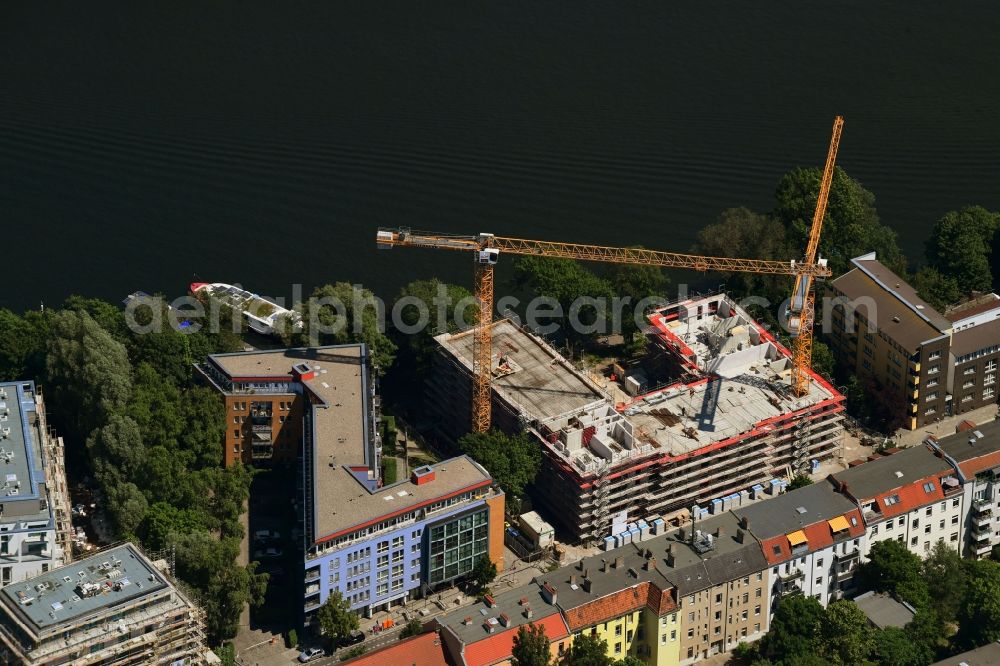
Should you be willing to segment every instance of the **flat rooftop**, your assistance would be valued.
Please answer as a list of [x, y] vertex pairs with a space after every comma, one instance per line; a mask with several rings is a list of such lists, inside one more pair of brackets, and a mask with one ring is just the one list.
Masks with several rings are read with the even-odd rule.
[[882, 629], [889, 627], [902, 628], [914, 619], [915, 613], [913, 609], [888, 595], [880, 593], [867, 592], [855, 598], [854, 602], [864, 613], [875, 627]]
[[50, 519], [49, 509], [40, 509], [39, 499], [45, 497], [41, 438], [44, 434], [39, 431], [34, 396], [34, 384], [29, 382], [0, 383], [0, 460], [3, 466], [0, 472], [0, 504], [4, 505], [0, 525], [25, 521], [31, 522]]
[[[493, 345], [493, 390], [530, 420], [544, 421], [583, 409], [606, 400], [605, 394], [552, 348], [535, 336], [527, 334], [509, 320], [504, 319], [492, 323]], [[469, 330], [455, 334], [442, 334], [434, 338], [442, 348], [455, 358], [472, 373], [474, 330]]]
[[[483, 601], [454, 610], [437, 619], [437, 623], [448, 628], [466, 645], [490, 638], [492, 633], [486, 630], [487, 622], [493, 626], [493, 636], [497, 633], [531, 623], [538, 624], [551, 615], [559, 616], [559, 609], [545, 600], [538, 585], [531, 583], [494, 596], [494, 603], [491, 607]], [[505, 627], [501, 624], [493, 624], [491, 620], [496, 620], [502, 613], [509, 618], [509, 626]], [[532, 609], [533, 617], [529, 619], [524, 615], [527, 608]], [[563, 624], [562, 637], [568, 633]], [[471, 623], [466, 623], [467, 618], [471, 618]], [[550, 640], [556, 637], [549, 635]]]
[[124, 544], [24, 581], [10, 584], [0, 590], [0, 598], [10, 615], [18, 618], [37, 635], [56, 625], [63, 625], [113, 610], [125, 603], [167, 588], [168, 584], [159, 571], [131, 544]]
[[937, 445], [943, 452], [957, 462], [965, 477], [972, 477], [978, 473], [1000, 467], [1000, 420], [994, 420], [975, 427], [970, 430], [950, 435], [937, 441]]
[[241, 378], [290, 382], [299, 381], [312, 396], [314, 431], [313, 443], [313, 505], [316, 542], [323, 541], [398, 513], [403, 513], [447, 495], [490, 485], [492, 481], [488, 473], [470, 458], [464, 456], [433, 464], [435, 479], [420, 486], [405, 480], [387, 487], [372, 489], [362, 480], [374, 482], [369, 452], [375, 444], [369, 441], [372, 431], [371, 381], [365, 357], [367, 352], [364, 344], [347, 345], [214, 355], [209, 358], [236, 382]]
[[951, 323], [917, 295], [912, 287], [879, 262], [873, 254], [851, 259], [855, 268], [830, 283], [850, 300], [871, 299], [875, 309], [869, 308], [867, 303], [862, 302], [858, 309], [864, 312], [869, 321], [912, 354], [923, 343], [939, 337], [952, 327]]
[[808, 394], [797, 398], [791, 390], [791, 364], [787, 358], [782, 359], [750, 366], [746, 373], [733, 377], [714, 377], [688, 384], [680, 383], [643, 396], [626, 405], [623, 412], [634, 426], [636, 438], [674, 456], [685, 454], [753, 430], [763, 422], [834, 399], [841, 400], [840, 394], [814, 376], [810, 378]]
[[754, 535], [763, 540], [777, 536], [791, 533], [822, 521], [828, 521], [858, 509], [854, 502], [835, 490], [829, 481], [824, 480], [819, 482], [784, 493], [768, 500], [732, 510], [737, 516], [748, 520], [748, 528]]
[[935, 475], [945, 474], [954, 475], [953, 467], [944, 459], [939, 457], [922, 444], [865, 463], [832, 475], [837, 481], [848, 483], [848, 492], [861, 501], [874, 498], [886, 492], [912, 484], [919, 480]]

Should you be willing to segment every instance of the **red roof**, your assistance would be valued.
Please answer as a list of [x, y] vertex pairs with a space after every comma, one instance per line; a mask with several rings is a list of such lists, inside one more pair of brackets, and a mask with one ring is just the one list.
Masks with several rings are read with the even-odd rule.
[[626, 613], [640, 609], [647, 604], [650, 583], [645, 582], [633, 587], [610, 594], [580, 606], [564, 611], [570, 629], [574, 631], [616, 618]]
[[[875, 498], [883, 518], [888, 518], [907, 513], [921, 507], [944, 499], [944, 494], [940, 484], [939, 475], [932, 475], [918, 480], [905, 486], [880, 494]], [[899, 501], [887, 506], [884, 499], [893, 496], [898, 496]], [[929, 482], [933, 482], [933, 491], [927, 492], [923, 486]]]
[[973, 477], [979, 472], [1000, 466], [1000, 451], [970, 459], [959, 463], [959, 467], [963, 475], [967, 478]]
[[[807, 552], [814, 552], [832, 545], [835, 540], [828, 520], [822, 520], [802, 528], [807, 540], [808, 548]], [[769, 564], [775, 565], [792, 559], [791, 548], [787, 535], [782, 534], [763, 541], [761, 545], [765, 556]], [[859, 509], [854, 509], [844, 514], [849, 523], [848, 532], [851, 538], [860, 536], [866, 531]]]
[[[464, 645], [463, 661], [466, 666], [487, 666], [511, 659], [514, 638], [518, 630], [517, 626], [492, 635], [484, 634], [483, 639]], [[534, 621], [534, 625], [543, 627], [550, 643], [569, 637], [569, 631], [560, 614], [556, 612]], [[391, 661], [378, 664], [380, 666], [394, 666], [397, 662]]]
[[436, 632], [430, 632], [418, 636], [402, 640], [383, 648], [372, 651], [345, 663], [357, 666], [448, 666], [445, 656], [441, 639]]

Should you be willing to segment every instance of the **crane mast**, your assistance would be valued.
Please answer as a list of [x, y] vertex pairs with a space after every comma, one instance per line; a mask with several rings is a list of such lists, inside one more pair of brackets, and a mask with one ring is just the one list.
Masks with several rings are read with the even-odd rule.
[[792, 387], [798, 397], [808, 393], [814, 311], [814, 297], [811, 290], [813, 279], [832, 275], [826, 261], [817, 258], [819, 240], [827, 204], [843, 121], [840, 115], [834, 121], [833, 131], [804, 259], [800, 261], [783, 261], [704, 256], [653, 250], [514, 238], [485, 233], [474, 235], [457, 235], [415, 231], [405, 227], [379, 229], [376, 238], [379, 247], [385, 249], [398, 246], [431, 248], [467, 252], [473, 254], [475, 271], [474, 295], [478, 306], [478, 318], [473, 335], [472, 430], [480, 433], [488, 431], [491, 423], [492, 340], [492, 318], [494, 287], [494, 267], [501, 252], [519, 255], [549, 257], [702, 271], [733, 272], [795, 276], [795, 285], [788, 311], [789, 328], [795, 339], [793, 346]]

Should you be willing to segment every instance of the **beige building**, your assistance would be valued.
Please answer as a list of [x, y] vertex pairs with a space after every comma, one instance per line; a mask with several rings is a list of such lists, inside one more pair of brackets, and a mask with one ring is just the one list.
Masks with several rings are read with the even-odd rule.
[[0, 663], [46, 666], [70, 664], [74, 666], [191, 665], [217, 663], [218, 659], [206, 646], [202, 611], [166, 576], [166, 563], [153, 564], [133, 544], [128, 543], [99, 552], [92, 556], [0, 590]]

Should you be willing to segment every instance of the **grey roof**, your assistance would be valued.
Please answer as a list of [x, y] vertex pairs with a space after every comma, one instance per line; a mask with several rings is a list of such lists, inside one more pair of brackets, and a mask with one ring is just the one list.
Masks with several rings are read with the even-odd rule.
[[[937, 445], [947, 455], [959, 463], [1000, 451], [1000, 420], [995, 420], [976, 426], [973, 430], [956, 433], [939, 439]], [[976, 437], [975, 432], [983, 433], [983, 438]], [[969, 442], [971, 438], [975, 438], [975, 444]]]
[[868, 592], [857, 597], [853, 601], [865, 614], [873, 625], [880, 629], [891, 627], [902, 628], [912, 620], [915, 614], [912, 608], [896, 600], [890, 596], [882, 593]]
[[[484, 625], [489, 618], [499, 618], [501, 613], [509, 617], [509, 627], [499, 625], [495, 627], [494, 634], [532, 622], [537, 622], [546, 617], [559, 613], [559, 609], [546, 601], [542, 594], [540, 586], [534, 583], [530, 583], [495, 596], [493, 605], [489, 606], [483, 601], [457, 609], [437, 619], [437, 624], [443, 627], [447, 627], [465, 644], [475, 642], [491, 636]], [[521, 603], [521, 599], [526, 599], [527, 606], [531, 608], [534, 617], [528, 619], [524, 613], [526, 606]], [[467, 618], [471, 618], [471, 624], [464, 623]]]
[[943, 660], [934, 663], [932, 666], [994, 666], [1000, 663], [1000, 642], [994, 642], [960, 654], [952, 656]]
[[50, 521], [50, 508], [41, 508], [40, 499], [46, 498], [41, 439], [44, 435], [39, 430], [34, 399], [34, 386], [32, 382], [0, 383], [0, 388], [7, 396], [0, 399], [0, 428], [7, 434], [0, 441], [0, 501], [3, 508], [0, 523], [13, 523], [27, 521]]
[[868, 319], [887, 335], [910, 352], [915, 352], [922, 343], [939, 337], [951, 328], [951, 323], [916, 295], [915, 290], [875, 259], [864, 259], [858, 258], [851, 261], [857, 267], [831, 282], [834, 288], [853, 300], [869, 297], [876, 307], [871, 311], [866, 307], [858, 307]]
[[1000, 344], [1000, 319], [955, 332], [952, 337], [951, 351], [957, 358], [966, 355]]
[[[631, 544], [586, 558], [580, 563], [565, 567], [536, 579], [541, 583], [547, 582], [558, 589], [558, 604], [565, 609], [571, 609], [643, 582], [651, 582], [661, 589], [676, 587], [680, 597], [726, 582], [751, 575], [768, 567], [758, 542], [748, 533], [741, 544], [737, 540], [738, 518], [729, 512], [711, 518], [645, 541]], [[697, 552], [690, 542], [692, 528], [713, 535], [713, 548], [703, 553]], [[585, 571], [591, 580], [591, 591], [587, 593], [579, 583], [574, 591], [568, 579], [574, 574], [581, 580]], [[655, 567], [647, 568], [646, 550], [651, 554]], [[618, 557], [623, 557], [622, 566], [617, 567], [613, 564]], [[673, 565], [668, 565], [668, 546], [673, 557]], [[721, 527], [722, 535], [715, 536]]]
[[946, 472], [954, 472], [953, 467], [944, 459], [937, 456], [925, 445], [918, 445], [846, 470], [832, 475], [839, 481], [847, 483], [848, 493], [860, 501], [873, 498], [885, 492], [911, 484], [920, 479]]
[[[38, 635], [47, 628], [92, 616], [99, 616], [106, 611], [113, 611], [126, 602], [148, 595], [168, 587], [168, 583], [161, 574], [132, 544], [125, 544], [24, 581], [8, 585], [0, 590], [0, 599], [8, 613], [18, 618]], [[96, 584], [96, 593], [92, 596], [83, 596], [81, 584]]]
[[748, 521], [748, 528], [754, 535], [762, 540], [793, 532], [822, 521], [828, 521], [858, 508], [850, 499], [835, 491], [830, 481], [824, 480], [813, 484], [787, 492], [772, 499], [736, 509], [732, 512]]

